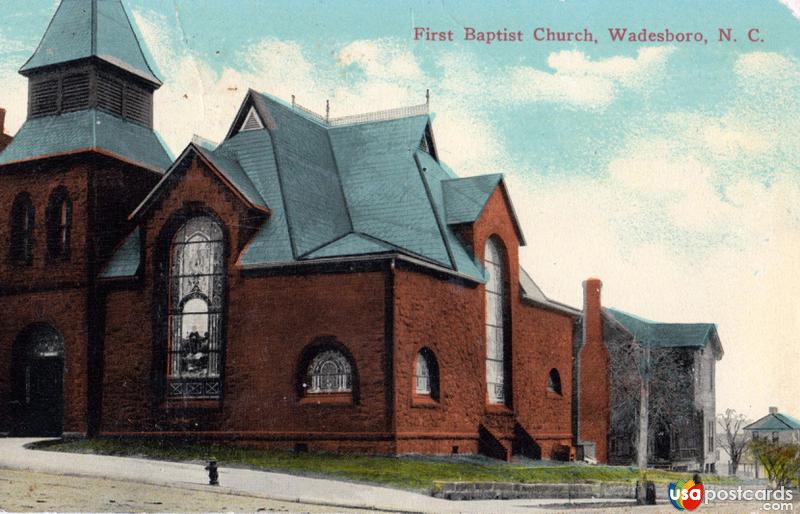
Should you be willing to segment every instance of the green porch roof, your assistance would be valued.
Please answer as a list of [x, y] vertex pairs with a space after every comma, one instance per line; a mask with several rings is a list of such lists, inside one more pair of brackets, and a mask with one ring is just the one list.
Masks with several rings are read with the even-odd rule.
[[24, 75], [36, 69], [86, 58], [95, 57], [125, 70], [158, 87], [161, 83], [147, 61], [134, 28], [120, 0], [62, 0], [33, 56], [24, 64], [20, 71]]
[[756, 431], [777, 431], [800, 430], [800, 421], [788, 415], [780, 413], [771, 413], [745, 427], [745, 430]]
[[99, 276], [102, 279], [126, 278], [135, 276], [138, 272], [140, 266], [141, 254], [141, 229], [138, 227], [125, 238]]
[[96, 151], [103, 152], [148, 169], [163, 172], [171, 164], [171, 158], [157, 135], [150, 129], [140, 125], [122, 120], [97, 109], [90, 109], [59, 115], [28, 119], [20, 129], [9, 146], [0, 155], [0, 165], [3, 165], [37, 159], [86, 151]]

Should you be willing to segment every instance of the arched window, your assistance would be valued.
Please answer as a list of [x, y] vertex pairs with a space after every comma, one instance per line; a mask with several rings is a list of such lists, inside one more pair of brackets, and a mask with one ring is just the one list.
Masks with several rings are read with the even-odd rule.
[[59, 187], [53, 191], [50, 197], [47, 210], [47, 237], [48, 257], [55, 259], [65, 259], [69, 257], [70, 240], [70, 236], [72, 221], [72, 204], [67, 191], [65, 187]]
[[415, 394], [423, 396], [428, 396], [434, 399], [438, 400], [439, 392], [439, 380], [438, 365], [435, 356], [432, 351], [427, 348], [424, 348], [417, 353], [415, 361]]
[[561, 381], [559, 372], [554, 368], [550, 370], [548, 377], [547, 391], [555, 393], [561, 396], [562, 390]]
[[212, 217], [200, 216], [189, 220], [175, 233], [171, 249], [171, 267], [169, 281], [170, 300], [169, 309], [169, 344], [167, 369], [168, 395], [172, 397], [217, 398], [221, 395], [222, 343], [224, 288], [224, 240], [221, 226]]
[[320, 352], [313, 357], [308, 368], [308, 386], [307, 393], [313, 394], [328, 393], [347, 393], [352, 392], [353, 384], [353, 378], [352, 367], [346, 355], [337, 349], [329, 349]]
[[10, 254], [12, 262], [16, 264], [31, 265], [33, 258], [33, 236], [35, 217], [35, 210], [29, 193], [19, 193], [15, 199], [12, 207], [11, 220], [11, 237]]
[[506, 333], [508, 329], [506, 320], [507, 314], [507, 273], [504, 250], [497, 238], [493, 237], [486, 241], [484, 251], [484, 265], [488, 276], [485, 288], [486, 294], [486, 370], [488, 402], [494, 404], [506, 404], [508, 399], [508, 386], [506, 374], [508, 366], [509, 351]]

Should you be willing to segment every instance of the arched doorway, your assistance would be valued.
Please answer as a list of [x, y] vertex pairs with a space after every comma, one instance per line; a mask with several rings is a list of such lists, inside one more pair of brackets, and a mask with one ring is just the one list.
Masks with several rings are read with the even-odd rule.
[[13, 351], [13, 383], [15, 387], [16, 420], [14, 428], [15, 435], [24, 436], [42, 436], [61, 435], [63, 428], [63, 385], [64, 347], [62, 335], [51, 326], [46, 324], [34, 324], [24, 329], [15, 340]]

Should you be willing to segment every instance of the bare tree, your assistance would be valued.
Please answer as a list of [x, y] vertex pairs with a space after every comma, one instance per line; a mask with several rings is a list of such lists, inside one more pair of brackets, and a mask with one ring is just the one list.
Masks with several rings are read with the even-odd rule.
[[729, 455], [730, 461], [730, 474], [736, 475], [739, 465], [741, 459], [747, 446], [747, 442], [746, 435], [743, 428], [747, 423], [746, 417], [732, 409], [726, 409], [725, 413], [717, 415], [717, 423], [724, 432], [724, 438], [719, 443], [720, 447]]

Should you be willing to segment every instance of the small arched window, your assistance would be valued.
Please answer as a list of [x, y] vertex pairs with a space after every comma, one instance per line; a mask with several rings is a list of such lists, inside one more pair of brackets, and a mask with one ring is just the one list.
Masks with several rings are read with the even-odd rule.
[[547, 391], [561, 395], [562, 391], [561, 381], [559, 372], [554, 368], [550, 370], [548, 377]]
[[337, 349], [329, 349], [320, 352], [312, 358], [308, 370], [308, 387], [307, 392], [311, 394], [338, 393], [347, 393], [352, 392], [353, 384], [353, 378], [352, 367], [346, 355]]
[[424, 348], [417, 353], [415, 361], [415, 387], [414, 391], [416, 395], [427, 396], [438, 401], [439, 391], [439, 378], [438, 365], [435, 356], [432, 351], [427, 348]]
[[53, 191], [48, 202], [47, 215], [46, 214], [48, 256], [53, 259], [67, 259], [69, 255], [72, 220], [72, 203], [69, 197], [68, 191], [63, 187], [59, 187]]
[[170, 338], [167, 369], [168, 397], [213, 398], [221, 397], [221, 382], [223, 342], [224, 281], [225, 277], [223, 232], [219, 223], [207, 216], [199, 216], [190, 219], [177, 231], [172, 242], [171, 255], [169, 325]]
[[12, 207], [11, 218], [11, 227], [10, 256], [13, 263], [21, 265], [28, 265], [32, 264], [33, 256], [33, 237], [35, 217], [35, 210], [29, 193], [19, 193], [15, 199]]

